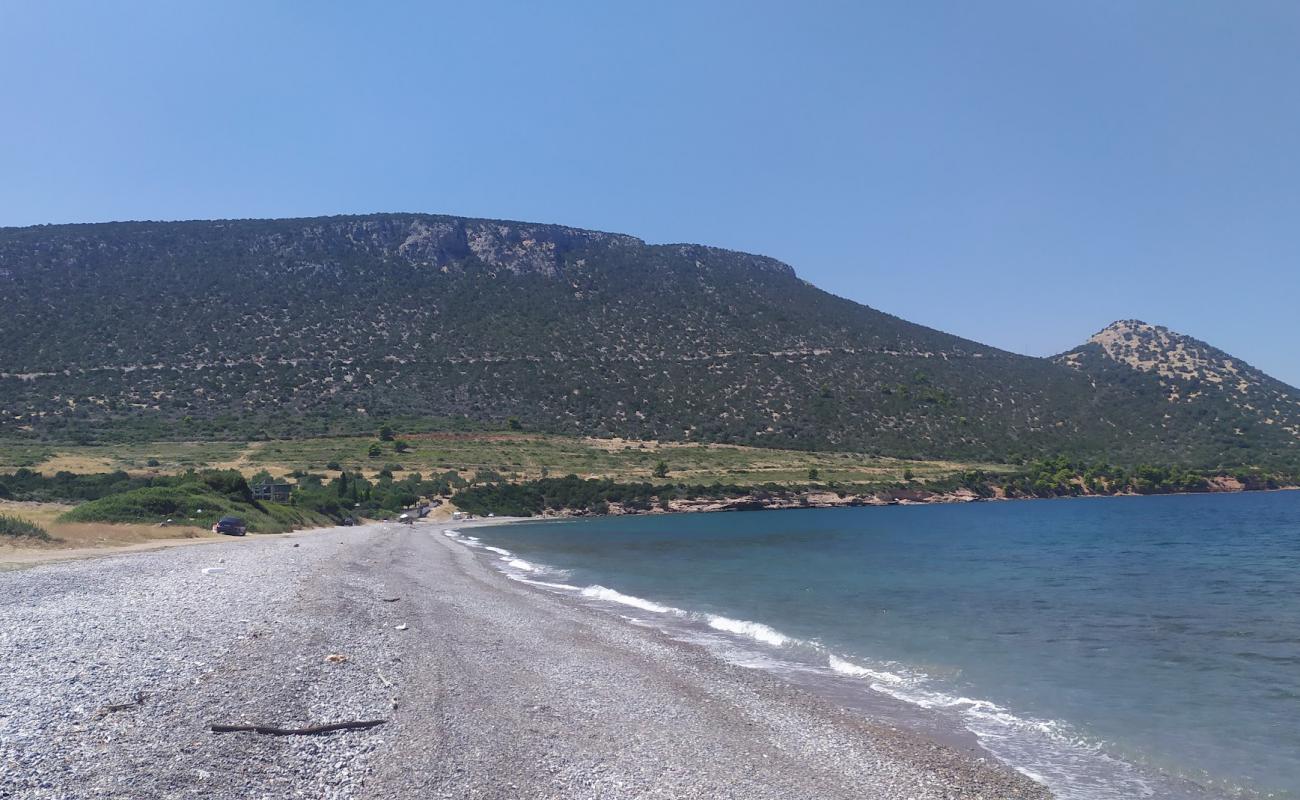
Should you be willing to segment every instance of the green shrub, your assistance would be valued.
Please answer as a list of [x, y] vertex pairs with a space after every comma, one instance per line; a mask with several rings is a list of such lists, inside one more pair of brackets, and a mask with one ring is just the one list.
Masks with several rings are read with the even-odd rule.
[[63, 519], [76, 522], [99, 522], [118, 523], [157, 522], [167, 519], [185, 521], [194, 518], [197, 524], [211, 525], [221, 516], [234, 513], [236, 504], [231, 499], [196, 484], [185, 484], [178, 486], [154, 486], [125, 492], [85, 503], [64, 514]]
[[235, 516], [244, 520], [252, 533], [283, 532], [298, 527], [329, 524], [329, 517], [312, 509], [305, 509], [270, 503], [246, 503], [215, 492], [205, 484], [186, 483], [176, 486], [155, 486], [121, 493], [83, 504], [65, 513], [60, 519], [71, 522], [135, 523], [154, 523], [169, 519], [177, 523], [209, 528], [222, 516]]
[[38, 525], [22, 519], [4, 515], [0, 515], [0, 536], [35, 539], [42, 541], [52, 541], [52, 538], [45, 529]]

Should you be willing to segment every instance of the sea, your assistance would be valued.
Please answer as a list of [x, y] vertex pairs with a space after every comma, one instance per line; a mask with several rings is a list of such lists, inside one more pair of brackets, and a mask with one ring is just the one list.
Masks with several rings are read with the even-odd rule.
[[479, 551], [507, 574], [711, 650], [732, 663], [780, 674], [845, 706], [960, 746], [968, 743], [1047, 785], [1062, 800], [1125, 798], [1300, 798], [1300, 492], [1269, 492], [617, 517], [530, 522], [444, 533]]

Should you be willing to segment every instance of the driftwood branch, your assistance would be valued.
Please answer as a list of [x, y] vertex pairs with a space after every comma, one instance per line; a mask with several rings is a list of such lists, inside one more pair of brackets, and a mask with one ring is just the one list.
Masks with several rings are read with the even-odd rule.
[[242, 725], [213, 723], [210, 727], [212, 732], [217, 733], [242, 732], [253, 732], [261, 734], [281, 736], [302, 735], [317, 735], [352, 729], [368, 729], [385, 723], [388, 720], [371, 720], [367, 721], [352, 721], [324, 724], [299, 728], [285, 728], [263, 724], [246, 724]]
[[133, 696], [130, 702], [105, 705], [97, 710], [97, 715], [102, 717], [110, 713], [127, 710], [142, 705], [147, 695], [143, 692], [136, 692]]

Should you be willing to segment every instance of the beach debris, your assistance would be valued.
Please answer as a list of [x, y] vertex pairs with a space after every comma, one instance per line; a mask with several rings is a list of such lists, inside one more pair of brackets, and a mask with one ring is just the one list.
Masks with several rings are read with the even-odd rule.
[[397, 602], [401, 598], [395, 596], [393, 597], [384, 597], [380, 598], [381, 601], [386, 603]]
[[395, 630], [404, 631], [408, 629], [408, 625], [406, 623], [402, 623], [396, 626], [395, 625]]
[[212, 733], [251, 732], [268, 735], [285, 736], [296, 736], [317, 735], [347, 730], [372, 728], [387, 722], [387, 720], [369, 720], [367, 721], [349, 721], [316, 725], [298, 728], [286, 728], [262, 723], [248, 724], [234, 724], [214, 723], [209, 726]]
[[347, 662], [348, 658], [344, 654], [332, 653], [325, 656], [324, 660], [328, 663], [338, 664]]
[[105, 705], [96, 711], [96, 716], [102, 717], [115, 712], [128, 710], [143, 705], [144, 701], [147, 696], [145, 692], [139, 691], [134, 693], [130, 702]]
[[228, 570], [224, 567], [209, 567], [202, 569], [203, 574], [210, 575], [223, 574]]
[[293, 542], [292, 547], [296, 548], [300, 546], [300, 544], [298, 543], [294, 543]]
[[383, 672], [376, 670], [378, 676], [382, 683], [387, 687], [391, 688], [394, 684], [381, 673]]

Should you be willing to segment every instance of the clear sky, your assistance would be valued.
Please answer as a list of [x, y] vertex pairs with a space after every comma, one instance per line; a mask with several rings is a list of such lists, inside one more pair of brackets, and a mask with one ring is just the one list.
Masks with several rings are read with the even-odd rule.
[[1297, 386], [1300, 382], [1300, 5], [1294, 2], [1098, 2], [526, 2], [400, 3], [0, 2], [0, 226], [75, 221], [315, 215], [380, 211], [420, 211], [552, 222], [630, 233], [652, 242], [696, 242], [773, 255], [826, 289], [899, 316], [1015, 351], [1041, 355], [1066, 350], [1116, 318], [1137, 317], [1203, 338]]

